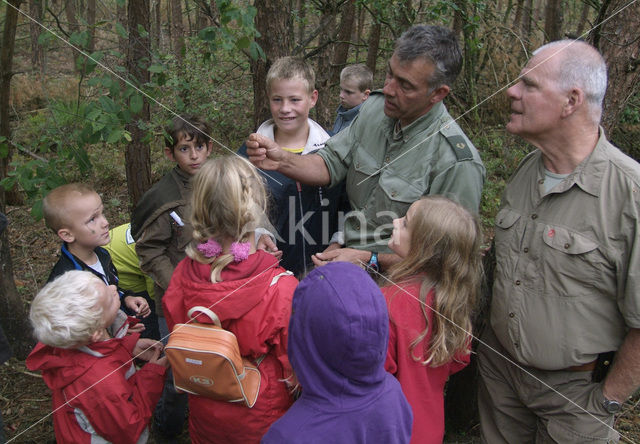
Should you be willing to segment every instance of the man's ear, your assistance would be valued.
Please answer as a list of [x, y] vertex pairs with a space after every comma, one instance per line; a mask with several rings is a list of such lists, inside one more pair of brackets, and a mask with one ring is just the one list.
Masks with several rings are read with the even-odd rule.
[[164, 147], [164, 153], [167, 158], [173, 162], [175, 162], [175, 159], [173, 153], [173, 148]]
[[57, 231], [57, 234], [64, 242], [71, 243], [75, 240], [75, 237], [70, 229], [66, 228], [62, 228]]
[[432, 96], [430, 100], [431, 104], [435, 104], [441, 101], [448, 95], [450, 91], [450, 86], [446, 85], [443, 84], [437, 88], [433, 91], [431, 92]]
[[584, 92], [578, 88], [574, 88], [568, 92], [564, 106], [562, 112], [562, 117], [568, 117], [582, 107], [585, 101]]

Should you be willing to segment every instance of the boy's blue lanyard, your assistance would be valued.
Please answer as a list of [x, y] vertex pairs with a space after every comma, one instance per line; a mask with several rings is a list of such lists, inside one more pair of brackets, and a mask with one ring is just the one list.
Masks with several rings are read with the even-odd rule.
[[[64, 242], [61, 248], [62, 254], [66, 255], [71, 261], [74, 266], [74, 270], [86, 271], [76, 260], [73, 254], [69, 252]], [[106, 285], [110, 285], [110, 284], [106, 275], [107, 271], [103, 269], [105, 274], [99, 277], [104, 281]], [[121, 300], [122, 300], [124, 296], [124, 292], [118, 288], [118, 292]], [[94, 274], [98, 275], [99, 273], [95, 272], [90, 266], [89, 268]], [[98, 259], [99, 262], [99, 256]]]

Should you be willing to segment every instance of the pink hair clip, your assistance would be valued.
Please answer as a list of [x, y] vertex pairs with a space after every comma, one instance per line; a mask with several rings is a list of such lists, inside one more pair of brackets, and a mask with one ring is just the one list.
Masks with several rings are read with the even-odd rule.
[[210, 258], [219, 256], [222, 252], [222, 247], [217, 241], [213, 239], [209, 239], [207, 242], [199, 244], [196, 249], [201, 252], [205, 257]]
[[247, 259], [251, 248], [250, 242], [245, 242], [241, 243], [237, 242], [233, 242], [231, 245], [230, 251], [233, 256], [236, 263]]

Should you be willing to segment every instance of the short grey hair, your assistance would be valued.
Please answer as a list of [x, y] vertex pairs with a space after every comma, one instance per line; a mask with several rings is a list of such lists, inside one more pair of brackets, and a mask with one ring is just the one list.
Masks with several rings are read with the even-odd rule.
[[462, 69], [462, 54], [455, 34], [449, 29], [438, 26], [420, 24], [412, 27], [402, 34], [400, 38], [396, 41], [394, 53], [401, 61], [408, 62], [419, 58], [423, 58], [432, 63], [435, 68], [433, 75], [428, 80], [431, 90], [443, 85], [451, 86]]
[[88, 343], [92, 335], [101, 329], [103, 309], [99, 302], [99, 285], [106, 285], [103, 281], [89, 271], [72, 270], [63, 274], [47, 284], [41, 289], [32, 302], [29, 317], [37, 340], [44, 344], [61, 348], [74, 348]]
[[533, 56], [547, 49], [555, 49], [560, 58], [557, 65], [556, 80], [559, 87], [564, 91], [568, 91], [575, 87], [583, 91], [587, 103], [596, 122], [599, 122], [602, 111], [602, 106], [607, 87], [607, 68], [605, 60], [596, 48], [586, 42], [578, 40], [559, 40], [547, 44], [534, 51]]

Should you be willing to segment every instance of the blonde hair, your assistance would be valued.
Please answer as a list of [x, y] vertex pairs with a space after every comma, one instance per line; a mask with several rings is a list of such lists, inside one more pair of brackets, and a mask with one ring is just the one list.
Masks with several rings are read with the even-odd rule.
[[102, 319], [103, 309], [99, 299], [99, 286], [106, 284], [89, 271], [70, 270], [44, 286], [32, 301], [29, 315], [35, 338], [43, 344], [61, 348], [74, 348], [88, 343], [92, 335], [102, 328]]
[[302, 58], [288, 56], [279, 58], [273, 63], [267, 73], [266, 80], [266, 90], [269, 95], [271, 92], [271, 87], [274, 81], [279, 80], [286, 80], [297, 79], [301, 81], [305, 84], [308, 93], [312, 94], [315, 89], [315, 73], [312, 67]]
[[353, 64], [345, 67], [341, 72], [340, 77], [340, 81], [354, 80], [355, 81], [360, 92], [364, 92], [373, 88], [373, 74], [369, 68], [364, 64]]
[[230, 155], [207, 161], [193, 177], [193, 191], [191, 199], [191, 223], [193, 227], [193, 239], [186, 249], [187, 256], [198, 262], [211, 265], [211, 282], [220, 282], [220, 273], [233, 259], [233, 255], [225, 253], [213, 258], [207, 258], [197, 248], [198, 244], [206, 242], [212, 238], [221, 244], [225, 240], [231, 239], [237, 242], [246, 242], [250, 235], [265, 218], [267, 197], [263, 181], [257, 170], [250, 162], [236, 155]]
[[[417, 208], [409, 222], [411, 233], [411, 245], [407, 256], [390, 268], [388, 278], [395, 283], [421, 281], [420, 294], [421, 308], [428, 326], [411, 343], [409, 352], [414, 360], [433, 367], [447, 363], [458, 353], [468, 352], [469, 336], [472, 326], [471, 315], [480, 286], [482, 274], [482, 264], [480, 251], [481, 237], [481, 229], [475, 217], [462, 206], [442, 196], [428, 196], [419, 200]], [[431, 336], [428, 344], [423, 344], [421, 354], [416, 356], [416, 349], [424, 340], [430, 328], [426, 309], [435, 311], [432, 317]], [[432, 307], [426, 307], [426, 296], [432, 287], [436, 291]]]
[[43, 200], [43, 213], [46, 225], [56, 233], [62, 228], [66, 228], [69, 222], [67, 218], [68, 214], [68, 204], [71, 199], [93, 193], [97, 194], [95, 190], [86, 184], [80, 183], [70, 183], [58, 187], [50, 191]]

